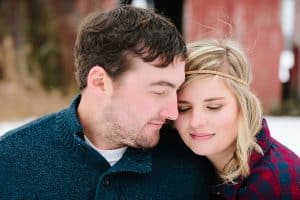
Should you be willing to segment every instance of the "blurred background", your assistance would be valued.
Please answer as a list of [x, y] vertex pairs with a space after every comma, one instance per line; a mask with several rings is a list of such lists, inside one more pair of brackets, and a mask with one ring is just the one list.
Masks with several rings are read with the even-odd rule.
[[251, 86], [262, 101], [265, 113], [271, 115], [300, 115], [300, 65], [299, 61], [300, 31], [300, 0], [245, 0], [241, 1], [227, 0], [172, 0], [172, 6], [168, 0], [129, 0], [125, 1], [113, 0], [0, 0], [0, 103], [1, 107], [0, 120], [16, 119], [44, 114], [60, 108], [67, 104], [77, 91], [74, 76], [73, 49], [77, 26], [80, 20], [90, 12], [97, 9], [108, 10], [122, 3], [132, 4], [142, 7], [151, 7], [171, 18], [183, 35], [187, 42], [210, 37], [225, 38], [232, 38], [241, 42], [246, 50], [253, 67], [254, 78]]
[[[70, 101], [78, 91], [76, 85], [74, 76], [73, 49], [77, 27], [81, 19], [89, 13], [95, 10], [108, 10], [122, 4], [132, 4], [136, 6], [154, 8], [171, 19], [183, 35], [186, 42], [212, 37], [219, 38], [231, 38], [241, 42], [249, 57], [253, 68], [253, 81], [251, 87], [262, 102], [265, 114], [272, 120], [276, 116], [300, 116], [300, 64], [299, 60], [300, 34], [300, 0], [245, 0], [241, 1], [227, 0], [82, 0], [0, 0], [0, 122], [6, 122], [25, 119], [25, 121], [68, 106]], [[292, 118], [285, 118], [285, 126]], [[298, 119], [297, 124], [300, 129], [300, 123]]]

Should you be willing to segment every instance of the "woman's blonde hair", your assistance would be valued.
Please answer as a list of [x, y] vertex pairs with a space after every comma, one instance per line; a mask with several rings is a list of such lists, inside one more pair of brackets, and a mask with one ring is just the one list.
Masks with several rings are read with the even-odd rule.
[[248, 162], [251, 152], [255, 150], [262, 153], [260, 146], [256, 142], [255, 136], [260, 131], [262, 120], [262, 110], [261, 105], [258, 99], [250, 90], [249, 86], [252, 76], [251, 68], [247, 58], [244, 52], [237, 42], [230, 40], [222, 39], [224, 40], [208, 40], [195, 42], [188, 45], [188, 55], [186, 67], [186, 80], [184, 85], [195, 78], [205, 75], [219, 75], [223, 76], [227, 84], [234, 94], [237, 100], [239, 107], [239, 112], [238, 131], [236, 143], [236, 149], [231, 160], [227, 163], [220, 175], [224, 182], [229, 182], [234, 183], [239, 176], [245, 177], [249, 175], [250, 171]]

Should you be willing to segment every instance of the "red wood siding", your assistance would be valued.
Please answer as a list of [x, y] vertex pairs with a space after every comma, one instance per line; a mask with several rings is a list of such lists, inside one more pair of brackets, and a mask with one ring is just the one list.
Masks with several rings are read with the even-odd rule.
[[256, 94], [262, 101], [265, 112], [269, 112], [274, 107], [279, 106], [281, 99], [281, 84], [278, 78], [279, 60], [280, 53], [283, 48], [283, 38], [280, 23], [280, 0], [245, 0], [241, 1], [227, 0], [186, 0], [184, 11], [184, 35], [187, 42], [189, 42], [209, 37], [226, 38], [231, 38], [240, 41], [246, 49], [253, 68], [254, 79], [251, 86]]

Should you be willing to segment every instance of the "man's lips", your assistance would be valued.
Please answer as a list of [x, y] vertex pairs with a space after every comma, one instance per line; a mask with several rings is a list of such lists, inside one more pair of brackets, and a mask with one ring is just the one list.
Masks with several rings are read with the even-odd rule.
[[152, 121], [147, 124], [156, 129], [161, 129], [165, 122], [163, 121]]
[[162, 126], [165, 122], [166, 121], [152, 121], [150, 122], [149, 123], [149, 124], [154, 125]]

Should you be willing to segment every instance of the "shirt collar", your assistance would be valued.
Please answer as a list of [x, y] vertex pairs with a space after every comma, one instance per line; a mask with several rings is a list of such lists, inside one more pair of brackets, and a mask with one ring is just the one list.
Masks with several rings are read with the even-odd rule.
[[[262, 122], [262, 127], [260, 131], [259, 132], [256, 137], [257, 141], [257, 144], [261, 147], [264, 154], [269, 150], [272, 144], [272, 140], [270, 134], [269, 128], [268, 127], [267, 122], [264, 118]], [[251, 169], [263, 156], [264, 155], [256, 151], [253, 151], [250, 157], [250, 162], [249, 164]]]

